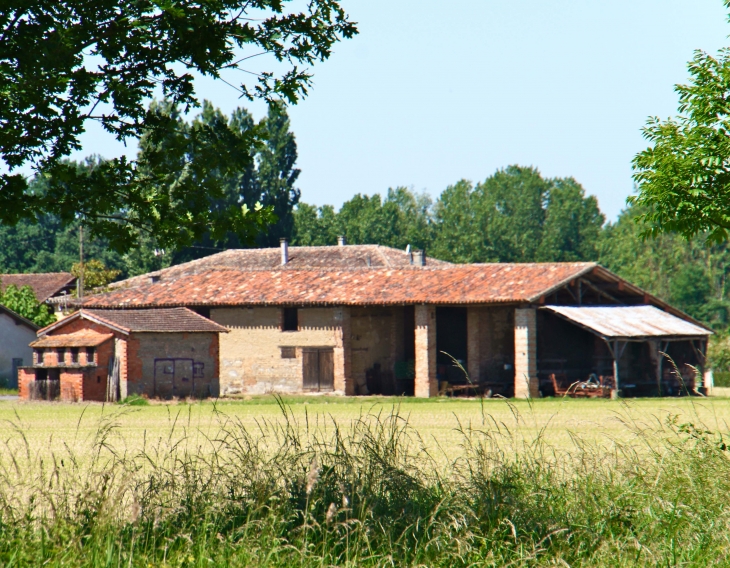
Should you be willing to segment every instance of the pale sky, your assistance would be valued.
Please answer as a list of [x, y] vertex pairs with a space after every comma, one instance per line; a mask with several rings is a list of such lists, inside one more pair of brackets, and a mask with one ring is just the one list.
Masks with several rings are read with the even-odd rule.
[[[309, 97], [290, 110], [293, 131], [297, 138], [301, 174], [298, 184], [306, 203], [339, 205], [357, 193], [385, 193], [389, 187], [403, 185], [435, 196], [462, 177], [477, 182], [509, 164], [534, 165], [546, 176], [574, 177], [597, 199], [610, 221], [619, 213], [633, 189], [631, 159], [646, 146], [640, 132], [648, 116], [668, 117], [676, 113], [677, 99], [672, 86], [687, 79], [686, 65], [697, 48], [713, 53], [729, 44], [730, 27], [722, 0], [598, 0], [343, 0], [342, 4], [359, 25], [360, 35], [337, 46], [331, 59], [314, 67], [315, 83]], [[246, 106], [258, 117], [266, 111], [263, 105], [240, 100], [236, 91], [221, 82], [200, 81], [198, 93], [228, 113], [237, 106]], [[84, 154], [119, 155], [123, 150], [92, 126], [83, 138]]]

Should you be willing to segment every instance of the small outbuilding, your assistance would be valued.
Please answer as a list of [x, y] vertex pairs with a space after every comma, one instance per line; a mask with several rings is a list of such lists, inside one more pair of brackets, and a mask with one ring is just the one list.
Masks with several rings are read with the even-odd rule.
[[28, 344], [36, 338], [36, 333], [39, 328], [36, 324], [4, 306], [0, 304], [0, 385], [9, 388], [17, 388], [19, 368], [30, 363], [32, 355], [32, 349]]
[[38, 338], [30, 344], [33, 351], [33, 365], [21, 368], [19, 384], [21, 399], [114, 401], [132, 394], [162, 398], [219, 396], [219, 335], [227, 329], [184, 307], [136, 310], [111, 310], [83, 309], [60, 321], [38, 331]]

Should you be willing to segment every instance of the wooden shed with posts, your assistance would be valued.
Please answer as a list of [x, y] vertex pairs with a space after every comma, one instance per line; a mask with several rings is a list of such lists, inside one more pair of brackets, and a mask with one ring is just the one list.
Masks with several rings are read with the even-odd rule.
[[33, 365], [21, 368], [19, 384], [21, 399], [114, 401], [132, 394], [161, 398], [217, 396], [219, 391], [219, 335], [227, 329], [186, 308], [140, 310], [97, 310], [83, 309], [64, 319], [38, 331], [38, 339], [30, 344], [34, 351]]

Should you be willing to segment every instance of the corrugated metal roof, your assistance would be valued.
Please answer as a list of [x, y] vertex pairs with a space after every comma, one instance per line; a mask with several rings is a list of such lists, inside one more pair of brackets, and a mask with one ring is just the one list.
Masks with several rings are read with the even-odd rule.
[[610, 339], [624, 339], [684, 337], [708, 337], [712, 332], [652, 306], [642, 306], [579, 307], [565, 306], [544, 306], [544, 308], [595, 332], [605, 338]]

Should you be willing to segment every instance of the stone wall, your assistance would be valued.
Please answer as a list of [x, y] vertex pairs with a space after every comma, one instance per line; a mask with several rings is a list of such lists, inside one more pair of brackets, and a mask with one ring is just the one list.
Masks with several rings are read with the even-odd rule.
[[126, 341], [126, 389], [126, 395], [134, 394], [164, 398], [193, 396], [198, 397], [219, 396], [219, 341], [217, 333], [132, 333]]
[[[343, 332], [350, 323], [349, 310], [345, 308], [299, 308], [298, 313], [299, 331], [282, 331], [282, 308], [219, 308], [211, 310], [211, 320], [230, 329], [228, 334], [221, 334], [220, 355], [221, 373], [221, 395], [241, 393], [260, 394], [276, 392], [285, 393], [301, 392], [303, 383], [302, 347], [334, 348], [335, 364], [335, 390], [341, 392], [351, 388], [346, 380], [348, 374], [346, 353], [349, 348], [349, 333]], [[282, 351], [282, 347], [295, 348]], [[294, 357], [284, 357], [292, 352]]]

